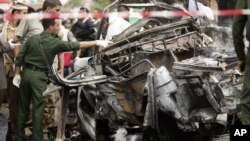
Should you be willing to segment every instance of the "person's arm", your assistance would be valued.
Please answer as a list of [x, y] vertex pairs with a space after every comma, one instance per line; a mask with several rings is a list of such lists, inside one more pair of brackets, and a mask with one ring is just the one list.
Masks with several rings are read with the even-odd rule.
[[[18, 53], [19, 53], [21, 45], [17, 46], [13, 49], [12, 53], [13, 51], [14, 58], [16, 58]], [[20, 42], [20, 44], [21, 44], [21, 43]]]
[[15, 75], [20, 75], [21, 71], [21, 68], [18, 66], [16, 66], [15, 69]]
[[75, 37], [71, 31], [68, 31], [67, 37], [68, 41], [73, 42], [77, 41]]
[[21, 44], [13, 43], [12, 44], [12, 40], [8, 40], [10, 41], [4, 42], [0, 41], [0, 54], [1, 54], [11, 51], [16, 47]]
[[81, 55], [81, 49], [79, 49], [78, 51], [77, 49], [76, 56], [76, 57], [80, 57]]
[[27, 52], [27, 48], [29, 47], [27, 47], [29, 44], [29, 40], [27, 40], [27, 41], [21, 49], [17, 56], [15, 62], [14, 60], [15, 68], [15, 75], [12, 82], [15, 86], [19, 88], [21, 81], [21, 77], [20, 75], [21, 71], [21, 67], [23, 64], [25, 55]]
[[55, 49], [54, 47], [54, 50], [55, 54], [68, 51], [72, 51], [80, 49], [89, 48], [97, 46], [99, 46], [103, 48], [107, 47], [110, 43], [111, 43], [113, 42], [103, 40], [89, 41], [76, 42], [62, 41], [59, 39], [54, 38], [56, 39], [53, 41], [57, 44]]
[[[15, 35], [13, 39], [13, 42], [15, 42], [19, 44], [21, 44], [21, 41], [24, 37], [28, 30], [28, 24], [29, 26], [28, 17], [23, 17], [25, 18], [21, 19], [20, 24], [19, 22], [18, 26], [15, 31]], [[18, 53], [19, 53], [19, 51], [21, 46], [22, 45], [18, 46], [13, 50], [14, 58], [16, 58]]]
[[84, 42], [79, 42], [80, 46], [79, 48], [81, 49], [85, 48], [89, 48], [92, 47], [97, 46], [97, 41], [82, 41]]
[[14, 60], [15, 68], [15, 74], [12, 82], [13, 84], [14, 85], [19, 88], [21, 81], [21, 75], [20, 77], [21, 70], [21, 66], [23, 65], [25, 54], [27, 51], [27, 46], [29, 42], [26, 42], [24, 46], [25, 47], [22, 47], [16, 58], [15, 62]]
[[58, 69], [60, 73], [61, 76], [64, 77], [64, 53], [62, 52], [63, 53], [59, 53], [57, 54], [58, 58]]
[[4, 53], [11, 51], [13, 49], [9, 46], [6, 46], [2, 44], [4, 43], [0, 42], [1, 46], [0, 44], [0, 55], [2, 55]]
[[19, 53], [19, 52], [21, 45], [21, 41], [20, 42], [21, 38], [20, 36], [16, 36], [13, 38], [13, 42], [16, 42], [18, 44], [20, 44], [20, 45], [15, 47], [13, 50], [14, 58], [16, 58], [18, 53]]
[[13, 51], [14, 58], [16, 58], [19, 52], [20, 48], [20, 46], [18, 46], [14, 48]]
[[21, 67], [23, 64], [25, 56], [27, 53], [28, 47], [30, 44], [30, 39], [28, 39], [20, 50], [20, 51], [17, 56], [15, 62], [14, 62], [16, 66]]
[[[245, 65], [245, 61], [246, 57], [245, 52], [244, 36], [243, 34], [244, 30], [247, 20], [247, 16], [245, 15], [243, 16], [234, 16], [233, 21], [232, 32], [234, 44], [235, 49], [238, 59], [239, 59], [238, 66], [241, 72], [244, 72]], [[236, 9], [246, 9], [247, 7], [247, 0], [238, 0], [236, 5]]]
[[242, 74], [245, 70], [245, 65], [246, 65], [245, 61], [239, 60], [237, 63], [238, 69]]
[[24, 38], [28, 31], [29, 27], [29, 19], [28, 18], [30, 17], [23, 17], [25, 18], [21, 19], [20, 24], [19, 22], [18, 26], [15, 31], [15, 35], [14, 40], [15, 42], [15, 39], [18, 40], [22, 38]]
[[13, 85], [19, 88], [20, 87], [21, 79], [20, 72], [21, 74], [21, 68], [17, 66], [15, 68], [15, 73], [14, 77], [12, 81]]

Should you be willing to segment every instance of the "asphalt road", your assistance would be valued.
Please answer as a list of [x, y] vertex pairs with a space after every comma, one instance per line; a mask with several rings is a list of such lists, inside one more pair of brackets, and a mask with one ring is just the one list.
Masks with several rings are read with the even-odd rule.
[[6, 141], [6, 137], [8, 129], [8, 122], [9, 112], [6, 104], [4, 104], [3, 103], [2, 108], [0, 112], [0, 141]]

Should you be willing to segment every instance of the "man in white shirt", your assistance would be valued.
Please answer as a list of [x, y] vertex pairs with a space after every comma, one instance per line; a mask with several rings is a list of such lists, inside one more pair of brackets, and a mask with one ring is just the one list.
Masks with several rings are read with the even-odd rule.
[[105, 40], [111, 40], [114, 35], [118, 35], [119, 34], [124, 30], [130, 26], [130, 23], [126, 20], [121, 17], [118, 16], [118, 12], [117, 14], [116, 12], [109, 15], [109, 26], [107, 32], [107, 34]]

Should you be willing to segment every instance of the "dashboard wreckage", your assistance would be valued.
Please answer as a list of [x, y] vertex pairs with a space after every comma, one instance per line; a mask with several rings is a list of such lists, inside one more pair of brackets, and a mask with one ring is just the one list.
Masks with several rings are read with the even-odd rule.
[[[57, 132], [57, 140], [63, 140], [65, 137], [65, 119], [69, 94], [72, 93], [77, 93], [77, 106], [78, 120], [83, 130], [90, 138], [90, 140], [143, 141], [163, 141], [167, 140], [171, 141], [184, 140], [196, 140], [202, 137], [206, 137], [200, 140], [212, 140], [219, 136], [223, 136], [228, 133], [228, 126], [236, 123], [239, 118], [237, 115], [239, 106], [239, 95], [242, 85], [242, 77], [235, 68], [237, 59], [233, 53], [226, 54], [216, 42], [219, 37], [214, 38], [207, 35], [224, 33], [226, 31], [219, 27], [203, 26], [199, 22], [200, 17], [185, 16], [185, 17], [163, 17], [144, 17], [140, 19], [118, 35], [112, 38], [113, 43], [106, 48], [102, 49], [95, 48], [93, 56], [86, 58], [82, 58], [76, 71], [65, 78], [61, 78], [56, 72], [54, 82], [58, 87], [43, 93], [46, 95], [53, 91], [63, 88], [65, 93], [62, 96], [62, 109], [60, 121]], [[165, 3], [152, 0], [146, 3], [128, 3], [118, 0], [109, 5], [103, 12], [110, 12], [121, 5], [136, 9], [141, 9], [146, 8], [156, 10], [179, 11], [178, 7], [172, 6]], [[102, 21], [97, 34], [97, 39], [102, 39], [105, 35], [105, 23], [108, 17], [103, 17]]]

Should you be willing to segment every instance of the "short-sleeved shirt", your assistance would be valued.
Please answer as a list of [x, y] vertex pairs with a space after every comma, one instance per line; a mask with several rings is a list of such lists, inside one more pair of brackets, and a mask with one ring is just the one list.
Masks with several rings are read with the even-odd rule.
[[42, 68], [47, 68], [47, 65], [45, 60], [41, 52], [39, 43], [41, 42], [41, 47], [43, 47], [44, 52], [46, 56], [50, 66], [51, 66], [56, 55], [57, 54], [62, 52], [69, 51], [78, 50], [80, 46], [79, 42], [72, 42], [62, 41], [58, 38], [53, 36], [49, 33], [44, 31], [40, 34], [31, 36], [26, 42], [22, 48], [21, 49], [17, 57], [16, 56], [15, 64], [20, 67], [27, 64]]
[[114, 35], [118, 35], [119, 34], [123, 31], [130, 26], [130, 23], [124, 19], [120, 17], [114, 17], [116, 16], [112, 17], [112, 16], [108, 19], [110, 20], [109, 22], [109, 26], [107, 32], [107, 34], [105, 40], [111, 40]]
[[26, 16], [26, 17], [21, 20], [17, 28], [16, 29], [15, 35], [20, 37], [24, 39], [25, 42], [29, 36], [30, 38], [33, 35], [39, 34], [44, 30], [42, 25], [41, 20], [43, 18], [43, 14], [41, 13], [33, 13]]

